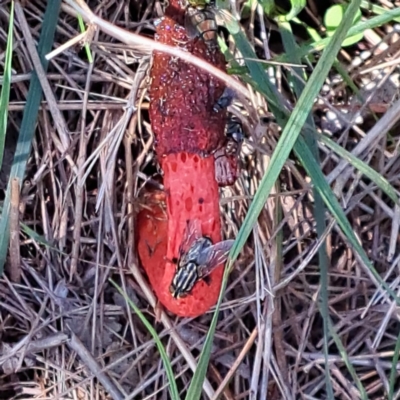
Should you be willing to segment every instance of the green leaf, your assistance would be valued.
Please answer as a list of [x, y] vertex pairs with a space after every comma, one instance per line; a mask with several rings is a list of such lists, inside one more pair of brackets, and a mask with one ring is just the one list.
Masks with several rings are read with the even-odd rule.
[[7, 129], [8, 111], [9, 99], [11, 83], [12, 61], [13, 39], [14, 13], [14, 1], [12, 1], [11, 4], [9, 25], [8, 30], [6, 50], [5, 59], [5, 65], [3, 79], [3, 83], [1, 91], [0, 100], [0, 168], [1, 168], [3, 159], [6, 133]]
[[400, 304], [400, 299], [387, 283], [383, 281], [379, 274], [374, 267], [358, 240], [354, 232], [354, 231], [338, 201], [334, 195], [323, 174], [318, 165], [313, 158], [313, 156], [302, 137], [299, 138], [294, 149], [297, 156], [298, 156], [316, 188], [323, 199], [328, 209], [332, 214], [343, 232], [349, 241], [349, 243], [354, 249], [368, 269], [371, 274], [387, 292], [394, 299], [399, 306]]
[[111, 279], [108, 279], [111, 283], [124, 298], [125, 300], [138, 316], [149, 332], [152, 336], [159, 351], [164, 364], [165, 370], [169, 383], [169, 390], [171, 395], [171, 399], [176, 400], [180, 400], [178, 389], [176, 383], [175, 377], [173, 373], [172, 366], [167, 353], [157, 333], [141, 311], [130, 299], [118, 284]]
[[[0, 276], [2, 275], [7, 254], [10, 233], [9, 230], [10, 189], [10, 182], [16, 177], [21, 183], [24, 178], [27, 161], [30, 154], [31, 145], [36, 126], [37, 117], [42, 96], [42, 89], [38, 78], [35, 72], [33, 72], [28, 93], [27, 99], [13, 162], [10, 174], [8, 186], [0, 219], [0, 231], [2, 234], [0, 237]], [[47, 70], [48, 62], [44, 57], [51, 50], [57, 25], [59, 12], [61, 4], [61, 0], [52, 0], [47, 3], [45, 14], [43, 20], [42, 30], [40, 36], [38, 47], [39, 56], [45, 71]]]
[[277, 11], [276, 8], [275, 1], [273, 0], [263, 0], [259, 2], [261, 4], [265, 14], [270, 17], [274, 17]]
[[289, 13], [284, 16], [280, 17], [280, 20], [283, 22], [287, 21], [286, 22], [290, 21], [298, 15], [306, 6], [306, 0], [292, 0], [290, 1], [291, 5], [291, 9]]
[[[330, 7], [326, 12], [324, 18], [324, 24], [327, 30], [327, 35], [329, 36], [333, 35], [334, 31], [339, 27], [343, 19], [344, 14], [346, 10], [347, 6], [342, 4], [337, 4]], [[360, 41], [363, 37], [363, 32], [354, 36], [348, 38], [343, 42], [342, 46], [344, 47], [352, 45]], [[358, 10], [354, 18], [353, 24], [357, 23], [361, 21], [362, 14], [360, 10]]]
[[[387, 8], [371, 3], [371, 1], [369, 0], [363, 0], [361, 3], [361, 7], [370, 13], [373, 13], [379, 15], [383, 14], [387, 12]], [[400, 23], [400, 18], [394, 18], [393, 21], [398, 22]]]
[[366, 391], [357, 375], [357, 374], [350, 361], [347, 353], [339, 337], [335, 331], [333, 327], [333, 325], [330, 319], [329, 320], [329, 326], [331, 333], [332, 331], [332, 336], [335, 343], [338, 348], [344, 362], [349, 372], [357, 386], [359, 390], [361, 395], [361, 399], [366, 400], [368, 400], [368, 396]]

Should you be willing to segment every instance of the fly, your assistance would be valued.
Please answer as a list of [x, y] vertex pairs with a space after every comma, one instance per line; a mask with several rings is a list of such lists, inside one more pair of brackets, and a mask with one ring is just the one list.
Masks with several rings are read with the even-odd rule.
[[185, 25], [188, 37], [192, 39], [200, 36], [210, 50], [215, 50], [218, 46], [217, 37], [218, 39], [218, 26], [217, 19], [221, 22], [226, 22], [234, 20], [234, 17], [227, 10], [215, 8], [215, 1], [211, 0], [210, 1], [204, 0], [186, 0]]
[[210, 7], [206, 5], [198, 5], [196, 6], [188, 5], [185, 15], [185, 27], [189, 38], [201, 37], [207, 46], [210, 50], [214, 50], [218, 46], [217, 41], [218, 32], [218, 28], [216, 20], [216, 16], [214, 10]]
[[213, 107], [213, 111], [217, 113], [227, 109], [232, 103], [234, 99], [236, 96], [236, 94], [234, 90], [228, 87], [225, 87], [224, 91], [221, 96], [214, 105]]
[[239, 176], [240, 170], [240, 154], [242, 145], [244, 138], [243, 131], [241, 125], [233, 122], [229, 122], [225, 134], [225, 140], [221, 148], [220, 148], [214, 153], [215, 165], [215, 178], [219, 186], [232, 186]]
[[232, 115], [228, 122], [226, 127], [225, 136], [226, 136], [225, 153], [226, 156], [235, 156], [239, 157], [241, 149], [244, 139], [244, 134], [242, 125], [240, 120], [236, 116]]
[[176, 262], [177, 266], [176, 271], [170, 286], [170, 292], [174, 298], [180, 298], [184, 297], [190, 293], [194, 286], [198, 281], [207, 277], [216, 267], [225, 262], [227, 258], [234, 241], [228, 240], [213, 244], [210, 238], [202, 235], [201, 228], [198, 220], [193, 221], [188, 221], [179, 251], [179, 258]]

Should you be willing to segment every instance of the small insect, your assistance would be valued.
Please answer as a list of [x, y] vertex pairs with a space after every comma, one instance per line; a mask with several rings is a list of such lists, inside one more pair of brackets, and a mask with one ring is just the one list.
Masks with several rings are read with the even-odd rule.
[[234, 90], [226, 86], [221, 96], [214, 105], [213, 107], [213, 111], [217, 113], [227, 109], [232, 103], [234, 99], [236, 96], [236, 94]]
[[[234, 115], [230, 114], [226, 127], [225, 132], [225, 138], [226, 138], [224, 146], [226, 151], [224, 152], [227, 156], [232, 155], [236, 155], [240, 154], [241, 147], [244, 140], [244, 134], [242, 125], [240, 120]], [[235, 96], [235, 92], [230, 87], [226, 87], [222, 95], [213, 106], [213, 111], [218, 112], [222, 111], [228, 108], [232, 103]]]
[[232, 240], [226, 240], [213, 244], [210, 238], [202, 235], [200, 224], [198, 220], [191, 221], [189, 220], [185, 229], [183, 238], [179, 251], [179, 258], [176, 262], [177, 266], [176, 271], [170, 286], [170, 292], [174, 298], [180, 298], [184, 297], [190, 293], [196, 283], [200, 280], [205, 278], [218, 266], [225, 262], [227, 258], [234, 241]]
[[239, 176], [240, 172], [240, 155], [241, 149], [244, 139], [244, 134], [241, 122], [237, 117], [231, 115], [231, 117], [228, 121], [225, 131], [225, 139], [222, 146], [214, 153], [215, 163], [215, 177], [219, 186], [232, 186]]
[[212, 6], [204, 2], [201, 4], [190, 4], [190, 0], [185, 13], [185, 27], [189, 38], [201, 37], [209, 49], [213, 50], [218, 47], [217, 39], [218, 33], [218, 28], [216, 20], [216, 14]]
[[234, 155], [239, 156], [244, 139], [244, 134], [242, 125], [240, 120], [236, 116], [233, 115], [232, 114], [227, 124], [225, 133], [226, 139], [225, 149], [225, 153], [227, 156]]

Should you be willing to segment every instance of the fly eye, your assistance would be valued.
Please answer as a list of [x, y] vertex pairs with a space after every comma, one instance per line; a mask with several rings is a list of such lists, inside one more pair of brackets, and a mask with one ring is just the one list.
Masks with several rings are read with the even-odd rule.
[[178, 260], [176, 257], [173, 257], [171, 261], [172, 261], [173, 264], [177, 264]]

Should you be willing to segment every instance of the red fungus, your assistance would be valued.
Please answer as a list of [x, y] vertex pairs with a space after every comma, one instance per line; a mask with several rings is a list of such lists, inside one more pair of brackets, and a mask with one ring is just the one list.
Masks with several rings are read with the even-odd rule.
[[[160, 302], [170, 311], [180, 316], [195, 317], [204, 314], [209, 308], [215, 304], [218, 298], [223, 272], [223, 266], [218, 267], [210, 274], [208, 282], [200, 280], [189, 295], [178, 300], [172, 297], [169, 289], [177, 266], [167, 261], [178, 257], [179, 248], [182, 240], [182, 235], [188, 219], [197, 219], [201, 221], [203, 234], [208, 236], [215, 242], [219, 242], [221, 238], [221, 229], [219, 207], [218, 186], [214, 178], [214, 163], [212, 157], [201, 159], [200, 163], [199, 174], [194, 175], [192, 165], [193, 161], [193, 155], [187, 154], [186, 163], [177, 163], [178, 169], [174, 172], [170, 169], [164, 169], [166, 163], [174, 162], [179, 155], [171, 154], [165, 158], [162, 166], [165, 172], [164, 184], [169, 193], [174, 194], [166, 197], [168, 220], [159, 193], [159, 204], [150, 204], [150, 210], [146, 207], [138, 216], [138, 230], [139, 234], [138, 251], [141, 262], [149, 278], [151, 284]], [[194, 198], [203, 198], [202, 210], [193, 208], [190, 212], [178, 207], [171, 207], [172, 197], [175, 199], [180, 198], [182, 203], [186, 202], [188, 186], [192, 184], [192, 180], [197, 181], [198, 185], [194, 186]]]
[[[201, 223], [202, 234], [211, 238], [214, 243], [221, 241], [221, 232], [218, 185], [215, 173], [215, 159], [212, 154], [223, 144], [226, 114], [225, 110], [215, 111], [214, 106], [224, 91], [224, 84], [205, 71], [166, 54], [155, 52], [151, 71], [150, 104], [150, 117], [153, 131], [156, 137], [156, 150], [159, 162], [164, 173], [166, 212], [159, 194], [155, 195], [159, 200], [159, 204], [151, 204], [138, 215], [138, 251], [141, 262], [148, 276], [152, 287], [161, 303], [170, 311], [180, 316], [193, 317], [201, 315], [216, 303], [220, 289], [223, 272], [223, 266], [218, 267], [211, 273], [207, 283], [199, 279], [188, 296], [178, 299], [173, 298], [169, 290], [177, 266], [169, 261], [178, 258], [184, 231], [188, 220], [197, 220]], [[190, 41], [183, 26], [183, 13], [177, 0], [170, 0], [170, 6], [167, 10], [167, 15], [174, 16], [175, 20], [167, 16], [162, 18], [156, 27], [156, 39], [167, 44], [178, 46], [224, 70], [225, 66], [224, 58], [218, 49], [211, 52], [200, 37]]]

